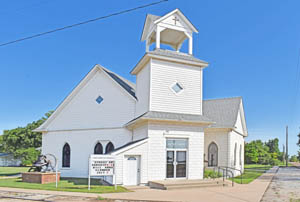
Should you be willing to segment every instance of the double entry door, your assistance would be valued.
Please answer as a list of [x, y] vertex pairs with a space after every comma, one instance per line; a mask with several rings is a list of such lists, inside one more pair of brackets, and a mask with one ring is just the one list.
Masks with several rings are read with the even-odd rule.
[[167, 178], [186, 178], [186, 161], [187, 157], [186, 155], [186, 151], [182, 150], [168, 150], [167, 153]]

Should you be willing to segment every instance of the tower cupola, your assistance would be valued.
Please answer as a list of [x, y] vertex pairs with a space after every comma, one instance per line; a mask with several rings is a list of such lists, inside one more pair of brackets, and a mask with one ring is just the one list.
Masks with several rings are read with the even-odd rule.
[[146, 52], [148, 52], [151, 44], [155, 43], [155, 48], [160, 49], [161, 44], [165, 44], [171, 46], [175, 50], [179, 52], [184, 41], [188, 38], [188, 52], [191, 56], [193, 53], [193, 34], [194, 32], [198, 33], [197, 29], [193, 26], [191, 22], [187, 19], [179, 9], [176, 9], [171, 12], [161, 17], [149, 14], [147, 16], [144, 25], [143, 33], [142, 34], [141, 41], [146, 41]]

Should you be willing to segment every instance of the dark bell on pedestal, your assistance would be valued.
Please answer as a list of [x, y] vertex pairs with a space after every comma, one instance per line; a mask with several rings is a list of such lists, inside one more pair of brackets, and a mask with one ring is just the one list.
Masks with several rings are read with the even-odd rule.
[[54, 169], [52, 165], [51, 164], [50, 159], [49, 161], [45, 155], [39, 155], [37, 160], [33, 163], [33, 165], [29, 170], [29, 172], [33, 171], [34, 172], [39, 172], [54, 171]]

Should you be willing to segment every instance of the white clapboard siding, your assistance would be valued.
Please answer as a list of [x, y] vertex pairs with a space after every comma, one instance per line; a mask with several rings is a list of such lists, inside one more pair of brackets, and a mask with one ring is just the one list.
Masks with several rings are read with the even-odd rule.
[[[104, 152], [106, 145], [109, 141], [113, 143], [114, 147], [117, 148], [131, 141], [132, 133], [124, 128], [119, 129], [96, 130], [78, 131], [70, 131], [54, 132], [50, 132], [43, 134], [42, 143], [42, 153], [45, 154], [49, 153], [55, 155], [58, 159], [59, 164], [59, 168], [61, 172], [62, 177], [87, 177], [88, 173], [88, 159], [91, 154], [93, 154], [95, 145], [99, 142], [101, 142]], [[67, 143], [70, 145], [71, 153], [71, 168], [62, 168], [62, 150], [65, 143]]]
[[[202, 114], [202, 71], [199, 67], [195, 67], [187, 65], [159, 60], [154, 60], [153, 58], [151, 65], [151, 81], [150, 96], [151, 94], [150, 103], [150, 111], [160, 111], [177, 113], [198, 114]], [[176, 83], [177, 82], [183, 87], [183, 91], [177, 94], [174, 93], [171, 89], [172, 85]]]
[[135, 117], [137, 117], [146, 112], [149, 111], [149, 105], [150, 87], [150, 63], [147, 63], [145, 66], [139, 73], [136, 77], [136, 95], [138, 99], [138, 101], [136, 104], [136, 108]]
[[[230, 158], [229, 167], [233, 167], [235, 168], [243, 171], [244, 169], [244, 137], [241, 135], [233, 131], [231, 132], [230, 133]], [[241, 154], [242, 160], [241, 165], [240, 162], [240, 147], [242, 147], [242, 156]], [[236, 165], [234, 165], [234, 155], [236, 155]], [[236, 154], [235, 152], [234, 152], [235, 144], [237, 144]], [[234, 172], [235, 175], [239, 175], [239, 172], [235, 171], [237, 172]]]
[[229, 166], [228, 161], [230, 153], [229, 152], [229, 133], [227, 129], [226, 131], [210, 132], [205, 132], [205, 160], [208, 161], [208, 149], [209, 145], [213, 142], [217, 145], [218, 149], [218, 166]]
[[204, 135], [203, 128], [199, 127], [190, 126], [182, 125], [151, 124], [149, 127], [149, 131], [148, 133], [149, 137], [148, 144], [149, 142], [148, 175], [148, 180], [160, 180], [166, 178], [166, 138], [170, 137], [173, 138], [187, 138], [189, 142], [189, 146], [187, 158], [187, 179], [203, 179], [203, 165], [204, 143]]
[[144, 138], [148, 137], [148, 125], [145, 125], [134, 129], [133, 132], [133, 141], [139, 140]]
[[[120, 127], [129, 121], [134, 118], [134, 114], [135, 102], [125, 90], [111, 79], [107, 74], [100, 70], [98, 70], [93, 76], [65, 106], [49, 125], [46, 130], [80, 129], [97, 128]], [[103, 98], [103, 102], [99, 104], [95, 101], [99, 95]]]
[[122, 184], [124, 183], [124, 179], [127, 174], [126, 171], [127, 171], [125, 166], [126, 162], [126, 157], [132, 155], [141, 157], [140, 158], [140, 180], [139, 180], [141, 184], [145, 184], [148, 183], [148, 142], [146, 142], [133, 148], [125, 151], [116, 155], [116, 178], [117, 184]]

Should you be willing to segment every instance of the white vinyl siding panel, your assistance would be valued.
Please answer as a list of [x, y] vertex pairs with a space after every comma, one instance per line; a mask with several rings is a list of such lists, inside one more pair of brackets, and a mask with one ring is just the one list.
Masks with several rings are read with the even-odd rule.
[[199, 127], [189, 126], [183, 125], [151, 124], [149, 127], [149, 131], [148, 133], [149, 137], [148, 144], [149, 142], [148, 163], [148, 180], [159, 180], [166, 179], [166, 138], [172, 137], [173, 138], [187, 138], [189, 143], [188, 147], [187, 158], [187, 179], [203, 179], [203, 165], [204, 143], [204, 135], [203, 128]]
[[148, 135], [148, 127], [149, 126], [145, 125], [134, 129], [133, 132], [133, 141], [139, 140], [147, 137]]
[[149, 111], [149, 107], [150, 81], [150, 63], [147, 63], [144, 68], [140, 71], [136, 78], [136, 95], [138, 99], [138, 101], [136, 104], [136, 108], [135, 117], [137, 117], [146, 112]]
[[[97, 71], [92, 77], [79, 91], [53, 120], [46, 129], [51, 130], [76, 129], [104, 128], [113, 127], [121, 127], [130, 120], [134, 118], [134, 114], [135, 102], [122, 87], [115, 83], [111, 78], [101, 71]], [[96, 101], [98, 96], [102, 96], [103, 100], [99, 105]]]
[[229, 160], [228, 162], [229, 156], [229, 144], [228, 146], [229, 140], [228, 141], [229, 135], [229, 133], [227, 132], [205, 132], [205, 138], [204, 136], [205, 142], [205, 159], [207, 162], [208, 158], [208, 149], [209, 145], [213, 142], [216, 143], [216, 144], [218, 148], [218, 166], [229, 166]]
[[[88, 177], [88, 160], [90, 155], [94, 153], [94, 147], [99, 140], [102, 144], [104, 151], [108, 142], [112, 142], [115, 148], [118, 148], [131, 141], [132, 135], [131, 131], [124, 128], [119, 129], [96, 130], [76, 131], [50, 132], [42, 134], [42, 153], [45, 154], [49, 153], [55, 155], [58, 159], [58, 166], [62, 177]], [[65, 143], [67, 143], [70, 145], [71, 155], [70, 168], [62, 168], [62, 149]]]
[[[153, 59], [151, 63], [151, 88], [150, 111], [161, 111], [166, 112], [194, 114], [201, 115], [202, 113], [202, 71], [199, 67], [195, 67], [176, 63], [158, 60]], [[172, 91], [172, 85], [177, 82], [183, 87], [183, 91], [177, 94]]]

